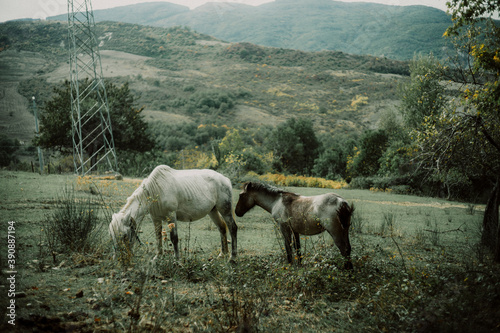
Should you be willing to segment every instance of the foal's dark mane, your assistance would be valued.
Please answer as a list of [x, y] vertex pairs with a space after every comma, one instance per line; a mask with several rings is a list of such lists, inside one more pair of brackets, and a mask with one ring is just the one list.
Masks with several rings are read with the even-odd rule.
[[340, 221], [344, 228], [349, 228], [349, 219], [354, 211], [354, 205], [349, 206], [347, 202], [343, 201], [341, 205], [337, 211], [338, 216]]
[[281, 194], [285, 197], [292, 199], [293, 199], [300, 196], [299, 195], [295, 193], [289, 192], [271, 185], [263, 183], [255, 182], [248, 182], [244, 184], [244, 189], [245, 187], [247, 191], [259, 191], [274, 195], [277, 194]]

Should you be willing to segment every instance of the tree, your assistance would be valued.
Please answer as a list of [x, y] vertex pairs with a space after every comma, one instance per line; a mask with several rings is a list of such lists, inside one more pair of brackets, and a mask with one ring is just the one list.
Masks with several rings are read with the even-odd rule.
[[12, 162], [18, 160], [14, 157], [14, 153], [20, 148], [20, 144], [18, 140], [14, 139], [11, 139], [5, 135], [0, 135], [0, 166], [5, 167], [3, 166], [7, 166]]
[[[110, 110], [110, 114], [115, 144], [116, 149], [142, 152], [151, 150], [154, 146], [154, 142], [149, 133], [147, 124], [142, 118], [141, 113], [143, 108], [137, 110], [134, 106], [134, 100], [127, 83], [118, 87], [109, 82], [106, 82], [106, 88]], [[70, 152], [73, 148], [72, 139], [71, 108], [70, 95], [71, 91], [70, 82], [66, 81], [62, 88], [54, 88], [54, 97], [45, 104], [41, 111], [40, 120], [40, 136], [34, 139], [36, 145], [46, 148], [52, 148], [64, 152]], [[89, 83], [88, 79], [81, 82], [81, 89], [84, 90]]]
[[[463, 43], [460, 50], [467, 50], [466, 59], [461, 55], [461, 61], [453, 61], [448, 69], [449, 76], [464, 87], [459, 92], [459, 98], [450, 108], [446, 108], [435, 116], [425, 116], [423, 125], [416, 133], [415, 139], [420, 149], [420, 162], [432, 173], [453, 174], [458, 170], [470, 179], [488, 179], [492, 189], [483, 220], [482, 244], [492, 250], [495, 261], [500, 262], [500, 234], [499, 219], [500, 189], [500, 29], [482, 16], [499, 10], [500, 5], [497, 0], [481, 0], [475, 1], [453, 0], [448, 4], [454, 22], [445, 33], [446, 37]], [[467, 67], [460, 67], [464, 63]]]
[[410, 83], [402, 87], [402, 95], [401, 112], [407, 126], [411, 128], [418, 128], [422, 123], [425, 117], [430, 116], [439, 112], [445, 103], [444, 94], [444, 87], [439, 83], [442, 78], [440, 64], [432, 55], [428, 56], [415, 56], [409, 65], [410, 71]]
[[284, 123], [278, 126], [273, 132], [269, 141], [269, 145], [274, 155], [277, 159], [277, 163], [275, 166], [278, 170], [282, 169], [293, 174], [310, 174], [317, 156], [320, 144], [316, 137], [312, 122], [304, 118], [291, 118]]
[[312, 172], [314, 176], [333, 180], [341, 178], [345, 178], [347, 159], [349, 154], [355, 146], [355, 140], [347, 136], [339, 135], [332, 137], [329, 135], [323, 135], [319, 138], [322, 144], [317, 158], [316, 158]]
[[347, 169], [348, 177], [351, 178], [362, 176], [363, 177], [376, 175], [380, 168], [380, 160], [387, 148], [388, 142], [388, 137], [384, 130], [379, 130], [375, 131], [366, 131], [360, 139], [360, 143], [359, 147], [354, 147], [353, 154], [348, 160]]

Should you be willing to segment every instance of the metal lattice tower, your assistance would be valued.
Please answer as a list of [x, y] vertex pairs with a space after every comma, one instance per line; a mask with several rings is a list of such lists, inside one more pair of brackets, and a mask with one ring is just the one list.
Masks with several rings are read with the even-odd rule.
[[70, 75], [71, 91], [71, 106], [73, 153], [76, 174], [84, 175], [95, 170], [100, 163], [107, 162], [109, 170], [117, 170], [117, 162], [109, 111], [109, 107], [103, 78], [101, 60], [98, 45], [98, 41], [95, 34], [95, 22], [92, 7], [90, 0], [68, 0], [68, 22]]

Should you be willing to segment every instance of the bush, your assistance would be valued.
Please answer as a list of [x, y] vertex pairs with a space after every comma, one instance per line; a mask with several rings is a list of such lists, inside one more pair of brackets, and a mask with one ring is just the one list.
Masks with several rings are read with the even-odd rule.
[[56, 200], [55, 209], [48, 215], [43, 223], [43, 229], [47, 244], [52, 252], [77, 252], [86, 253], [94, 250], [99, 247], [100, 237], [103, 225], [99, 217], [100, 207], [99, 203], [91, 197], [84, 199], [76, 198], [74, 189], [65, 188], [62, 193], [62, 196]]
[[234, 107], [234, 96], [230, 93], [225, 92], [216, 90], [203, 90], [201, 91], [197, 91], [191, 95], [189, 99], [186, 104], [186, 110], [190, 113], [199, 112], [206, 113], [210, 113], [214, 111], [220, 111], [225, 113], [229, 110]]
[[279, 186], [309, 187], [321, 188], [340, 189], [348, 185], [343, 181], [338, 181], [328, 180], [321, 178], [290, 175], [274, 174], [268, 173], [258, 177], [260, 181], [269, 182]]
[[6, 136], [4, 135], [0, 135], [0, 166], [7, 166], [13, 162], [17, 162], [17, 158], [14, 157], [14, 153], [19, 149], [20, 145], [19, 141], [15, 139], [10, 139]]
[[413, 191], [412, 186], [412, 181], [410, 177], [406, 176], [372, 176], [370, 177], [359, 177], [353, 178], [349, 184], [349, 187], [353, 189], [375, 189], [384, 190], [391, 189], [395, 191], [400, 191], [405, 193], [403, 194], [408, 194]]

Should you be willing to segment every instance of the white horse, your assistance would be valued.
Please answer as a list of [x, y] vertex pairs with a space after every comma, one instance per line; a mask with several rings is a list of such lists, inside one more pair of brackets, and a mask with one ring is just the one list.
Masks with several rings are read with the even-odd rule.
[[220, 231], [222, 248], [222, 253], [228, 253], [228, 242], [226, 236], [226, 224], [230, 231], [232, 242], [231, 260], [237, 256], [237, 227], [232, 214], [232, 188], [230, 180], [224, 176], [212, 170], [176, 170], [164, 165], [160, 165], [149, 175], [127, 200], [125, 206], [117, 213], [112, 215], [112, 220], [109, 226], [109, 231], [115, 245], [115, 249], [122, 244], [128, 252], [132, 252], [133, 244], [137, 237], [137, 226], [149, 212], [154, 223], [155, 233], [157, 240], [157, 256], [162, 255], [162, 221], [169, 220], [170, 238], [173, 244], [176, 258], [179, 258], [178, 244], [177, 221], [191, 222], [200, 219], [208, 214]]

